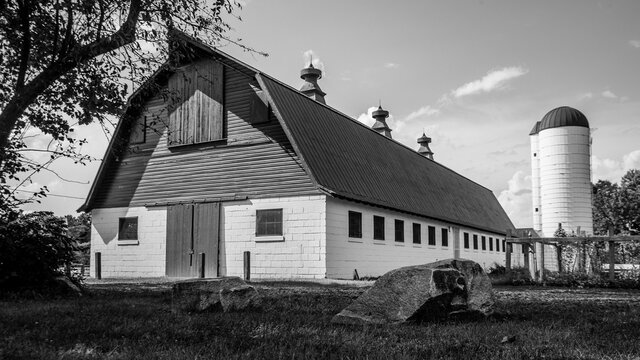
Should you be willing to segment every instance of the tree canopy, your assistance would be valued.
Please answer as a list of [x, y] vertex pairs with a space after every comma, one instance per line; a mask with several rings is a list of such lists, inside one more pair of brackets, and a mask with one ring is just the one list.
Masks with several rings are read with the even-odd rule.
[[630, 234], [634, 235], [640, 233], [640, 170], [634, 169], [628, 171], [622, 178], [619, 185], [606, 180], [599, 180], [593, 186], [593, 212], [594, 232], [598, 234], [605, 235], [611, 227], [615, 234]]
[[[97, 121], [103, 124], [113, 116], [121, 113], [131, 88], [142, 84], [167, 58], [166, 33], [172, 29], [177, 29], [211, 44], [218, 44], [225, 39], [246, 49], [251, 50], [226, 35], [230, 28], [224, 16], [234, 16], [241, 4], [232, 0], [0, 0], [0, 168], [1, 204], [14, 204], [18, 203], [14, 190], [7, 186], [8, 182], [24, 179], [24, 173], [41, 171], [57, 158], [70, 157], [81, 164], [91, 159], [78, 153], [78, 147], [85, 142], [73, 136], [73, 127]], [[43, 149], [30, 148], [25, 144], [29, 129], [35, 129], [52, 138]], [[43, 163], [31, 160], [27, 154], [42, 151], [50, 153], [50, 160]], [[45, 195], [46, 189], [41, 189], [35, 196]]]

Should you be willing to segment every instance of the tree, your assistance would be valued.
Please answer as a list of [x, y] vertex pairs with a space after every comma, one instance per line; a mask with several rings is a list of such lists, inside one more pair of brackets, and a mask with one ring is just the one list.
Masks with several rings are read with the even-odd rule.
[[614, 233], [618, 234], [622, 232], [624, 223], [622, 211], [622, 202], [620, 188], [617, 184], [606, 180], [599, 180], [591, 186], [593, 190], [592, 205], [593, 222], [594, 228], [594, 233], [602, 235], [606, 235], [611, 228], [614, 229]]
[[636, 234], [640, 233], [640, 170], [634, 169], [636, 170], [630, 170], [621, 178], [621, 184], [622, 212], [622, 216], [625, 222], [626, 229], [631, 234]]
[[[171, 29], [177, 29], [211, 44], [225, 39], [250, 50], [225, 35], [230, 28], [222, 16], [231, 15], [241, 6], [233, 0], [0, 0], [0, 184], [2, 188], [2, 205], [14, 205], [18, 203], [14, 191], [7, 188], [8, 181], [18, 181], [21, 173], [46, 170], [51, 161], [61, 157], [70, 157], [81, 164], [90, 159], [79, 154], [77, 149], [85, 141], [73, 138], [73, 127], [95, 121], [108, 124], [110, 116], [121, 114], [130, 87], [142, 84], [167, 58], [166, 33]], [[28, 148], [24, 143], [29, 130], [36, 128], [53, 140], [43, 149]], [[46, 151], [52, 157], [43, 164], [29, 159], [24, 154]], [[46, 188], [35, 193], [36, 197], [44, 195]]]

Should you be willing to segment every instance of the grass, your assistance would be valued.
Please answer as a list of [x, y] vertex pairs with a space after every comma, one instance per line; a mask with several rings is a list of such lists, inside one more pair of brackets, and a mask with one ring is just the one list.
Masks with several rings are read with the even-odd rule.
[[[465, 359], [536, 359], [540, 358], [629, 359], [640, 357], [640, 292], [635, 290], [555, 289], [536, 287], [496, 288], [496, 310], [502, 315], [489, 320], [470, 322], [442, 322], [396, 326], [347, 326], [330, 324], [331, 318], [366, 289], [358, 287], [296, 283], [259, 283], [255, 286], [267, 298], [264, 310], [238, 313], [173, 314], [170, 310], [170, 296], [167, 284], [153, 284], [144, 286], [90, 285], [88, 296], [77, 299], [33, 300], [0, 300], [0, 359], [225, 359], [246, 358], [250, 359], [377, 358], [409, 359], [420, 358]], [[515, 342], [500, 344], [504, 336], [516, 336]]]

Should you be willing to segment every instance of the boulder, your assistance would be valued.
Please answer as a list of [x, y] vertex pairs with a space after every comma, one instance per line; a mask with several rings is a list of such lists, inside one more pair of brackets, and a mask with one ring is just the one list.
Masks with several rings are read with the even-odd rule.
[[478, 264], [470, 260], [458, 260], [450, 259], [428, 264], [405, 267], [393, 270], [381, 276], [371, 288], [333, 318], [333, 323], [352, 324], [395, 324], [407, 321], [422, 321], [449, 317], [451, 315], [471, 312], [489, 316], [493, 302], [493, 295], [489, 278]]
[[221, 290], [236, 288], [247, 285], [240, 277], [221, 277], [219, 278], [195, 279], [185, 280], [174, 283], [172, 287], [172, 312], [187, 311], [195, 311], [199, 312], [207, 310], [213, 310], [221, 308], [220, 295]]
[[224, 312], [245, 310], [245, 309], [259, 306], [259, 297], [258, 293], [254, 287], [249, 285], [238, 286], [240, 287], [228, 288], [220, 289], [220, 301]]
[[70, 295], [78, 297], [82, 296], [83, 292], [76, 284], [72, 282], [70, 278], [66, 276], [58, 276], [53, 279], [55, 291], [66, 295]]

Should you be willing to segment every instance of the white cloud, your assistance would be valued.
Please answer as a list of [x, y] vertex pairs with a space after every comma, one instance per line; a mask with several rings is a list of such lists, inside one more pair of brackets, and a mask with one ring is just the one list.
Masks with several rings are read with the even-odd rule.
[[311, 49], [309, 49], [303, 53], [303, 58], [304, 62], [303, 66], [306, 67], [311, 63], [312, 63], [314, 67], [319, 69], [323, 71], [324, 74], [325, 70], [324, 64], [320, 59], [318, 55]]
[[385, 64], [384, 67], [389, 69], [398, 68], [399, 66], [399, 64], [391, 62], [389, 62]]
[[372, 113], [378, 108], [376, 107], [369, 107], [366, 113], [361, 113], [356, 119], [360, 122], [366, 125], [366, 126], [371, 127], [374, 123], [375, 122], [373, 118], [372, 117]]
[[440, 113], [440, 109], [434, 108], [428, 105], [426, 105], [415, 111], [409, 114], [405, 120], [408, 121], [424, 116], [429, 116], [436, 115]]
[[636, 150], [624, 155], [621, 160], [608, 159], [608, 158], [601, 159], [594, 155], [591, 157], [592, 169], [592, 181], [596, 182], [599, 180], [608, 180], [615, 183], [620, 181], [621, 177], [629, 170], [634, 169], [640, 169], [640, 150]]
[[629, 43], [629, 45], [635, 48], [640, 48], [640, 40], [630, 40]]
[[611, 91], [610, 90], [606, 90], [601, 93], [601, 94], [603, 97], [611, 99], [616, 99], [618, 96]]
[[490, 72], [480, 79], [465, 84], [452, 91], [452, 95], [457, 98], [470, 95], [492, 91], [504, 88], [507, 81], [521, 76], [527, 73], [529, 71], [521, 67], [512, 66]]
[[531, 208], [532, 204], [531, 193], [531, 176], [521, 171], [517, 171], [508, 182], [508, 188], [499, 194], [498, 199], [500, 203], [516, 227], [531, 227], [532, 221], [532, 213]]
[[577, 98], [579, 102], [580, 101], [589, 99], [593, 98], [594, 94], [590, 92], [586, 92], [588, 93], [579, 94]]
[[[394, 134], [398, 134], [405, 127], [406, 121], [401, 119], [400, 120], [396, 120], [391, 112], [386, 120], [387, 124]], [[366, 113], [361, 113], [356, 119], [360, 122], [369, 127], [371, 127], [376, 121], [372, 118], [372, 112], [378, 109], [378, 107], [369, 107]]]

